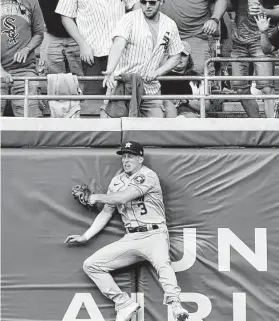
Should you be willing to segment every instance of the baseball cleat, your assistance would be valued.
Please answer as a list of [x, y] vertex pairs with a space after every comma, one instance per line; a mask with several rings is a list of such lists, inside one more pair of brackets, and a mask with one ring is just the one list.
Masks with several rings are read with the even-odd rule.
[[172, 302], [172, 308], [174, 319], [178, 321], [185, 321], [189, 316], [189, 312], [181, 306], [180, 302], [176, 301], [178, 302]]
[[116, 321], [130, 321], [130, 320], [135, 313], [140, 309], [140, 305], [137, 303], [132, 303], [131, 305], [118, 311], [116, 318]]

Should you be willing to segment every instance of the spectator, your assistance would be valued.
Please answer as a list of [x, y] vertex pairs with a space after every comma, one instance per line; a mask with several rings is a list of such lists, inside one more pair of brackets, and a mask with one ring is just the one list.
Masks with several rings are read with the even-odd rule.
[[[173, 118], [181, 115], [187, 118], [195, 118], [199, 117], [200, 107], [200, 102], [197, 98], [192, 100], [164, 100], [164, 106], [166, 118]], [[161, 89], [162, 95], [191, 95], [194, 93], [200, 95], [199, 90], [202, 86], [200, 81], [178, 80], [169, 80], [161, 82]], [[191, 54], [191, 49], [188, 43], [185, 40], [183, 43], [184, 47], [183, 51], [182, 51], [179, 64], [170, 72], [166, 76], [175, 76], [198, 75], [192, 70], [193, 64]], [[207, 99], [206, 104], [206, 109], [208, 110], [210, 103]]]
[[[216, 33], [215, 46], [212, 51], [213, 51], [212, 56], [219, 57], [230, 57], [232, 49], [232, 23], [231, 18], [227, 11], [226, 11], [223, 16], [220, 20], [219, 27], [219, 31], [220, 32]], [[222, 75], [229, 76], [229, 68], [230, 62], [223, 62], [222, 64], [219, 62], [214, 62], [214, 75]], [[213, 83], [212, 87], [211, 85], [211, 90], [217, 89], [219, 91], [226, 90], [230, 88], [230, 84], [228, 80], [223, 82], [218, 81]], [[213, 13], [216, 0], [212, 0], [211, 8], [211, 12]], [[214, 40], [213, 43], [214, 45]]]
[[[44, 22], [42, 13], [39, 5], [38, 0], [9, 0], [1, 0], [1, 23], [2, 27], [1, 34], [1, 95], [8, 95], [10, 90], [12, 94], [24, 95], [25, 89], [24, 81], [16, 81], [13, 84], [13, 77], [32, 77], [36, 76], [36, 62], [35, 49], [43, 42]], [[39, 102], [35, 100], [29, 100], [29, 117], [42, 117], [42, 112], [39, 107]], [[24, 116], [24, 100], [12, 100], [12, 107], [14, 116], [19, 117]], [[37, 82], [31, 81], [29, 84], [29, 94], [34, 95], [38, 95], [38, 86]], [[6, 105], [6, 101], [1, 99], [1, 116], [3, 115]]]
[[[104, 1], [98, 0], [77, 0], [73, 1], [65, 0], [59, 0], [56, 12], [62, 15], [62, 21], [67, 31], [78, 44], [80, 49], [80, 56], [82, 60], [83, 70], [85, 76], [101, 75], [102, 71], [106, 70], [108, 54], [111, 44], [111, 35], [114, 30], [116, 25], [119, 20], [125, 13], [125, 8], [131, 10], [139, 7], [138, 0], [108, 0]], [[84, 94], [105, 94], [105, 90], [102, 86], [102, 81], [85, 82], [84, 90]]]
[[279, 23], [273, 31], [271, 35], [268, 35], [268, 31], [270, 23], [271, 18], [267, 18], [266, 14], [264, 12], [263, 14], [259, 14], [256, 19], [257, 24], [260, 32], [261, 32], [261, 47], [264, 53], [267, 54], [271, 53], [274, 51], [279, 49]]
[[[261, 37], [255, 18], [256, 15], [260, 13], [263, 7], [256, 0], [248, 6], [248, 0], [233, 0], [231, 1], [235, 11], [235, 28], [233, 34], [233, 40], [232, 57], [238, 58], [239, 57], [253, 57], [257, 58], [266, 57], [261, 47], [260, 39]], [[254, 62], [254, 70], [256, 75], [261, 76], [273, 76], [273, 62]], [[249, 117], [259, 117], [259, 108], [255, 99], [249, 100], [241, 100], [242, 105]], [[236, 62], [232, 64], [232, 72], [233, 76], [249, 76], [249, 62]], [[257, 88], [261, 90], [265, 94], [275, 94], [273, 81], [269, 80], [259, 80], [257, 83]], [[232, 82], [239, 95], [240, 94], [250, 94], [250, 85], [248, 81], [240, 80]], [[266, 117], [273, 117], [274, 113], [274, 101], [265, 99], [265, 111]], [[275, 0], [278, 4], [279, 4], [279, 0]], [[274, 8], [269, 11], [273, 12]], [[265, 5], [264, 0], [262, 5]]]
[[64, 73], [69, 72], [78, 76], [83, 76], [80, 57], [79, 47], [75, 41], [70, 36], [63, 25], [61, 20], [61, 16], [54, 12], [58, 3], [58, 0], [39, 0], [47, 30], [44, 35], [44, 39], [41, 46], [40, 55], [41, 60], [44, 62], [47, 69], [47, 73], [53, 74], [58, 73]]
[[194, 64], [194, 71], [203, 76], [205, 61], [211, 56], [210, 52], [210, 48], [208, 40], [209, 36], [215, 33], [218, 27], [219, 21], [223, 15], [227, 8], [227, 0], [217, 0], [211, 15], [211, 8], [212, 0], [166, 0], [162, 8], [162, 12], [164, 13], [174, 20], [177, 24], [181, 39], [188, 42], [192, 49], [192, 54], [191, 54]]
[[[261, 47], [263, 51], [265, 54], [269, 54], [279, 49], [279, 23], [270, 35], [268, 35], [268, 31], [270, 23], [271, 18], [267, 18], [266, 13], [262, 13], [257, 16], [256, 21], [259, 29], [261, 33]], [[277, 118], [279, 117], [279, 99], [276, 99], [274, 104], [275, 108], [274, 113], [274, 117]]]
[[[160, 83], [156, 78], [165, 74], [171, 70], [179, 63], [180, 55], [183, 49], [183, 45], [180, 39], [177, 27], [175, 22], [159, 11], [162, 4], [162, 0], [154, 0], [150, 1], [142, 0], [140, 1], [142, 9], [126, 14], [119, 22], [113, 35], [113, 44], [110, 51], [107, 70], [103, 73], [106, 75], [104, 83], [109, 88], [114, 88], [116, 84], [115, 77], [124, 73], [138, 73], [144, 80], [144, 90], [146, 95], [155, 95], [160, 94]], [[161, 118], [164, 117], [162, 100], [143, 100], [140, 107], [142, 117], [157, 117]], [[165, 60], [165, 55], [169, 58]]]

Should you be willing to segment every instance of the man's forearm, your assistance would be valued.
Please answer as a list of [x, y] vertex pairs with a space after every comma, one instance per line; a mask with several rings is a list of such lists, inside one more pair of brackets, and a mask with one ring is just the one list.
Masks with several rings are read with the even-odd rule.
[[170, 71], [177, 66], [180, 60], [180, 54], [179, 54], [172, 56], [166, 60], [162, 66], [157, 69], [157, 75], [160, 76], [167, 74]]
[[267, 54], [271, 53], [273, 51], [273, 47], [269, 40], [267, 32], [265, 33], [261, 33], [261, 47], [264, 53]]
[[227, 0], [217, 0], [215, 4], [214, 9], [212, 15], [212, 17], [217, 18], [219, 20], [220, 20], [227, 9], [228, 5], [228, 4]]
[[94, 200], [95, 200], [100, 203], [112, 205], [125, 204], [126, 202], [125, 198], [123, 197], [123, 193], [121, 193], [115, 192], [117, 193], [109, 194], [93, 194]]
[[126, 44], [126, 40], [124, 38], [120, 37], [116, 37], [111, 47], [108, 59], [107, 70], [108, 73], [113, 73], [115, 70], [119, 62], [120, 58], [122, 54]]
[[26, 47], [28, 47], [30, 51], [32, 51], [36, 49], [39, 45], [41, 45], [42, 42], [44, 37], [43, 34], [37, 34], [33, 36], [30, 41], [27, 45]]
[[106, 225], [108, 223], [112, 216], [110, 213], [107, 213], [102, 211], [96, 218], [91, 226], [84, 234], [85, 238], [88, 240], [100, 232]]
[[274, 7], [276, 8], [270, 9], [265, 9], [264, 7], [264, 11], [267, 15], [268, 16], [272, 18], [276, 18], [279, 19], [279, 6]]
[[73, 18], [62, 16], [62, 23], [69, 34], [77, 43], [80, 47], [81, 46], [86, 43], [85, 42], [85, 41], [81, 35], [75, 22]]

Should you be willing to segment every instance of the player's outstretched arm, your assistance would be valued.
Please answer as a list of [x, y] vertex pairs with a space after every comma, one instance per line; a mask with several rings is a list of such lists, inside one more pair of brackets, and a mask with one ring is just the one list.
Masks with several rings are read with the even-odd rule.
[[127, 203], [143, 195], [142, 194], [136, 187], [130, 186], [123, 191], [118, 192], [114, 193], [104, 194], [91, 194], [89, 198], [88, 202], [91, 206], [98, 202], [107, 204], [112, 205], [126, 204]]
[[85, 243], [87, 241], [85, 237], [80, 235], [72, 235], [68, 236], [64, 242], [64, 243], [72, 245], [77, 245]]
[[105, 205], [103, 209], [96, 218], [93, 223], [87, 231], [82, 235], [71, 235], [67, 237], [64, 243], [72, 245], [79, 245], [85, 243], [90, 239], [100, 232], [106, 225], [112, 217], [113, 214], [115, 209], [111, 207]]

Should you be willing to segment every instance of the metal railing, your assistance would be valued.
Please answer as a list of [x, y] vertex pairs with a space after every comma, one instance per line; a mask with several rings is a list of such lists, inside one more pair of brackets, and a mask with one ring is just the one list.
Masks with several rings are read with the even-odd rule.
[[[263, 99], [278, 99], [279, 95], [246, 95], [232, 94], [234, 95], [225, 94], [211, 95], [209, 92], [209, 81], [214, 81], [219, 80], [223, 81], [227, 80], [231, 81], [242, 80], [246, 80], [250, 81], [257, 80], [273, 80], [271, 81], [279, 80], [279, 76], [209, 76], [209, 64], [216, 62], [222, 63], [223, 62], [279, 62], [279, 57], [273, 57], [251, 58], [243, 58], [221, 57], [213, 57], [208, 59], [205, 63], [204, 73], [205, 81], [204, 88], [205, 92], [204, 93], [205, 99], [214, 100], [214, 99], [235, 100]], [[201, 117], [205, 117], [205, 104], [201, 104]]]
[[[204, 76], [164, 76], [156, 78], [160, 81], [169, 80], [180, 80], [178, 81], [187, 80], [195, 80], [204, 81], [204, 93], [199, 95], [144, 95], [142, 98], [146, 100], [182, 100], [186, 99], [191, 100], [196, 99], [200, 99], [200, 113], [202, 118], [206, 118], [206, 100], [224, 100], [269, 99], [278, 99], [279, 95], [248, 95], [226, 94], [210, 94], [209, 89], [209, 81], [218, 81], [253, 80], [279, 80], [279, 76], [209, 76], [209, 63], [220, 62], [278, 62], [279, 58], [272, 58], [268, 57], [262, 58], [229, 58], [210, 58], [205, 63]], [[11, 100], [24, 100], [24, 117], [28, 117], [28, 106], [29, 100], [86, 100], [127, 100], [131, 99], [131, 95], [29, 95], [29, 81], [48, 81], [46, 76], [40, 76], [38, 77], [13, 77], [14, 81], [24, 81], [25, 92], [24, 95], [2, 95], [1, 98]], [[78, 81], [103, 80], [105, 76], [78, 76]]]

